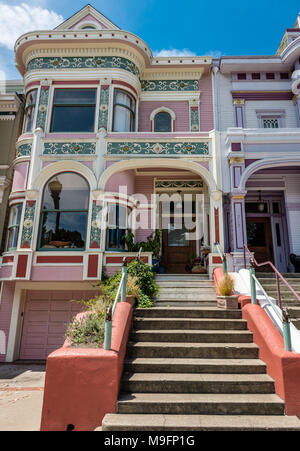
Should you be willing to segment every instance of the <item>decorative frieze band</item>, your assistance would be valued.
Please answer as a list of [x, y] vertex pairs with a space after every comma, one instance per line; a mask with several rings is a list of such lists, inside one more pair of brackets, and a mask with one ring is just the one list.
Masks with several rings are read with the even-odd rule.
[[63, 57], [60, 56], [56, 57], [41, 57], [32, 59], [28, 64], [27, 70], [56, 69], [54, 70], [63, 69], [91, 69], [110, 68], [123, 69], [136, 75], [139, 76], [139, 69], [133, 62], [126, 58], [115, 56], [102, 56], [80, 57]]
[[138, 155], [136, 154], [144, 155], [205, 155], [209, 155], [209, 142], [196, 142], [198, 143], [190, 142], [179, 143], [177, 142], [145, 142], [141, 143], [133, 142], [107, 142], [107, 155]]
[[44, 142], [44, 149], [43, 154], [46, 155], [90, 155], [90, 154], [94, 155], [96, 152], [96, 142]]
[[151, 81], [147, 80], [141, 80], [141, 86], [143, 92], [156, 91], [199, 91], [199, 85], [198, 80], [155, 80]]
[[31, 143], [27, 143], [25, 144], [21, 144], [17, 149], [16, 153], [16, 157], [26, 156], [30, 156], [31, 155], [32, 145]]
[[184, 189], [190, 188], [188, 189], [195, 188], [203, 188], [203, 181], [201, 180], [155, 180], [155, 188], [158, 189]]

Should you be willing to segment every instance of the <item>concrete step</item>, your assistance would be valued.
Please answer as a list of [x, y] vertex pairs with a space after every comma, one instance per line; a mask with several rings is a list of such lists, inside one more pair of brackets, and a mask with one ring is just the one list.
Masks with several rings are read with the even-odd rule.
[[300, 330], [300, 319], [294, 319], [296, 320], [292, 319], [292, 322], [295, 327]]
[[137, 342], [182, 342], [191, 343], [195, 342], [212, 343], [248, 343], [253, 342], [253, 335], [249, 330], [236, 331], [232, 330], [226, 331], [218, 331], [196, 330], [192, 331], [179, 329], [180, 330], [143, 330], [133, 331], [130, 335], [130, 340]]
[[195, 414], [206, 415], [282, 415], [281, 419], [283, 419], [284, 411], [284, 403], [277, 395], [273, 394], [198, 394], [182, 394], [184, 393], [177, 394], [167, 393], [162, 395], [161, 393], [121, 393], [117, 405], [117, 412], [121, 414], [126, 414], [130, 413], [139, 414], [143, 414], [147, 413], [150, 417], [154, 414], [178, 414], [182, 415], [186, 414], [191, 415]]
[[187, 329], [194, 330], [244, 330], [247, 329], [247, 322], [242, 319], [196, 318], [135, 318], [133, 322], [133, 326], [135, 330], [176, 330], [180, 329], [187, 330]]
[[135, 311], [135, 317], [137, 318], [141, 317], [148, 318], [152, 317], [163, 318], [167, 317], [172, 318], [211, 318], [238, 319], [242, 319], [242, 314], [241, 310], [237, 309], [223, 309], [215, 307], [186, 308], [182, 307], [171, 308], [157, 307], [150, 308], [141, 309], [137, 308]]
[[[104, 419], [102, 425], [102, 431], [200, 431], [300, 431], [300, 420], [295, 416], [257, 415], [210, 415], [167, 415], [153, 414], [155, 415], [131, 414], [118, 415], [116, 414], [107, 414]], [[155, 442], [152, 441], [153, 446], [159, 446], [159, 439], [158, 436], [152, 438]]]
[[176, 343], [154, 342], [129, 342], [127, 349], [127, 357], [160, 358], [212, 358], [223, 359], [227, 358], [234, 359], [245, 359], [258, 358], [258, 347], [253, 343], [226, 343], [225, 345], [222, 343]]
[[288, 307], [288, 312], [291, 318], [300, 318], [300, 307], [292, 306], [290, 307]]
[[194, 288], [207, 289], [215, 289], [215, 286], [213, 281], [205, 280], [207, 281], [184, 281], [186, 280], [180, 281], [171, 281], [173, 280], [167, 281], [159, 281], [155, 280], [158, 285], [159, 285], [160, 289], [167, 288], [186, 288], [190, 289]]
[[230, 393], [239, 394], [268, 394], [274, 392], [274, 381], [266, 374], [218, 374], [172, 373], [168, 374], [162, 373], [124, 373], [121, 383], [121, 390], [125, 392], [142, 393], [159, 393], [163, 394], [168, 393], [201, 393], [226, 394]]
[[[275, 279], [276, 277], [275, 273], [274, 272], [270, 273], [263, 273], [257, 272], [257, 277], [261, 279], [264, 278], [271, 279]], [[300, 273], [281, 273], [282, 276], [287, 279], [294, 279], [292, 278], [299, 279], [300, 277]]]
[[159, 301], [155, 301], [154, 305], [158, 307], [178, 307], [178, 305], [182, 306], [183, 305], [186, 307], [192, 307], [190, 308], [197, 307], [215, 307], [217, 302], [216, 300], [214, 301], [209, 301], [199, 300], [201, 301], [193, 300], [189, 300], [185, 301], [175, 300], [171, 301], [165, 300], [157, 300]]
[[216, 297], [216, 293], [199, 292], [189, 293], [190, 292], [184, 293], [185, 292], [180, 293], [170, 291], [165, 292], [164, 290], [163, 292], [159, 292], [157, 296], [154, 297], [154, 300], [175, 301], [179, 301], [183, 303], [186, 301], [213, 301], [217, 299]]
[[206, 359], [172, 358], [135, 358], [131, 359], [126, 359], [124, 363], [124, 372], [134, 372], [143, 373], [147, 372], [152, 373], [194, 373], [229, 374], [266, 374], [266, 366], [264, 362], [258, 359]]
[[166, 281], [171, 280], [180, 281], [184, 280], [185, 281], [209, 280], [209, 275], [207, 274], [159, 274], [155, 275], [155, 280], [158, 281]]

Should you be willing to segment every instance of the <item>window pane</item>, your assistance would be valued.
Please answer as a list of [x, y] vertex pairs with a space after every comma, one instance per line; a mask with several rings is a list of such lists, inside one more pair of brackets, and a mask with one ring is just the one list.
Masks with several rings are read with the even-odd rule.
[[189, 246], [188, 234], [188, 230], [183, 226], [183, 227], [184, 228], [180, 229], [175, 228], [175, 224], [169, 224], [168, 237], [168, 246], [171, 247], [182, 247]]
[[62, 173], [54, 177], [50, 180], [45, 188], [44, 195], [43, 209], [52, 210], [52, 209], [69, 210], [88, 210], [89, 192], [89, 186], [84, 178], [74, 173]]
[[113, 131], [118, 132], [122, 132], [131, 131], [132, 129], [132, 114], [130, 110], [121, 106], [117, 105], [114, 108], [114, 118]]
[[263, 127], [266, 128], [279, 128], [279, 123], [278, 119], [274, 118], [270, 118], [266, 119], [263, 119]]
[[157, 114], [156, 115], [154, 119], [154, 131], [157, 132], [171, 132], [171, 115], [165, 112], [162, 112]]
[[53, 132], [94, 132], [94, 126], [95, 106], [77, 106], [54, 106], [52, 119], [51, 130]]
[[60, 104], [76, 105], [80, 104], [91, 105], [95, 105], [96, 93], [95, 89], [88, 90], [88, 89], [83, 90], [73, 89], [55, 89], [54, 102], [55, 105]]
[[42, 226], [40, 248], [85, 248], [87, 216], [87, 212], [45, 212], [42, 216]]
[[37, 90], [34, 90], [29, 92], [26, 98], [25, 115], [25, 119], [24, 132], [31, 132], [33, 129], [34, 120], [36, 103], [37, 97]]
[[7, 249], [7, 250], [14, 249], [17, 247], [18, 237], [19, 232], [19, 228], [17, 225], [16, 227], [12, 227], [12, 228], [8, 230]]
[[119, 249], [124, 250], [125, 248], [125, 241], [126, 233], [127, 231], [123, 229], [117, 229], [113, 228], [115, 229], [108, 229], [107, 232], [107, 237], [108, 235], [107, 242], [107, 248], [110, 249]]
[[8, 226], [18, 225], [20, 224], [20, 220], [22, 209], [22, 204], [15, 204], [17, 205], [13, 205], [10, 209], [10, 214]]

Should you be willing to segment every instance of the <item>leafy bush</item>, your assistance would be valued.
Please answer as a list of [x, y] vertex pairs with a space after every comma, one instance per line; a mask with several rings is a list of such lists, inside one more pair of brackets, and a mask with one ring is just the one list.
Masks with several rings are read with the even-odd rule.
[[82, 346], [101, 347], [103, 343], [104, 339], [105, 323], [106, 309], [111, 302], [110, 298], [104, 295], [87, 300], [72, 301], [81, 304], [87, 312], [79, 318], [75, 318], [69, 325], [66, 332], [66, 336], [71, 342], [73, 346]]
[[[150, 266], [140, 260], [133, 260], [127, 265], [127, 270], [129, 283], [127, 287], [127, 294], [131, 294], [137, 297], [138, 303], [138, 307], [151, 307], [153, 304], [152, 299], [158, 291], [158, 287], [154, 279], [154, 275]], [[104, 283], [103, 290], [106, 296], [110, 296], [113, 300], [114, 299], [121, 280], [122, 272], [120, 272], [111, 277], [108, 281]], [[134, 280], [135, 288], [135, 294], [130, 289], [130, 284], [132, 284], [132, 280]]]

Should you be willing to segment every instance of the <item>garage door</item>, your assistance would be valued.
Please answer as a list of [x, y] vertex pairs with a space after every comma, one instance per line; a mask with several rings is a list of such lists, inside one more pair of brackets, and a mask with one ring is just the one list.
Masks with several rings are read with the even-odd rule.
[[20, 359], [35, 359], [44, 360], [54, 350], [62, 346], [65, 340], [65, 334], [67, 326], [77, 313], [79, 313], [82, 309], [81, 305], [76, 302], [71, 302], [70, 300], [90, 299], [91, 297], [95, 296], [95, 292], [87, 292], [77, 291], [73, 292], [65, 291], [57, 291], [53, 292], [45, 291], [28, 291], [26, 300], [23, 325], [20, 353]]

